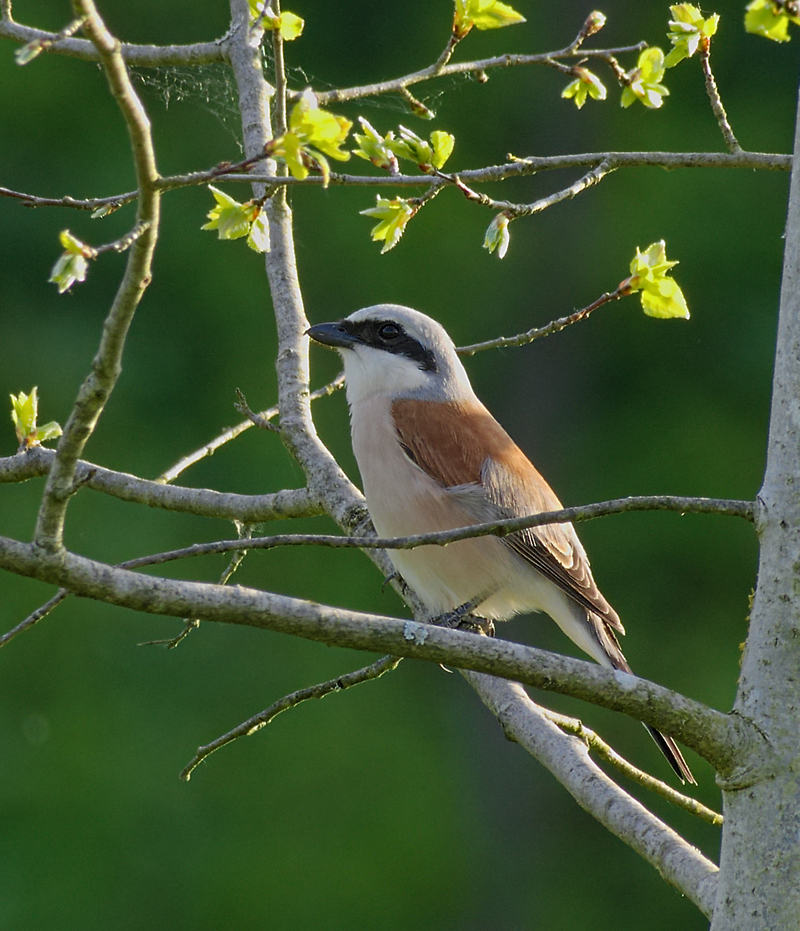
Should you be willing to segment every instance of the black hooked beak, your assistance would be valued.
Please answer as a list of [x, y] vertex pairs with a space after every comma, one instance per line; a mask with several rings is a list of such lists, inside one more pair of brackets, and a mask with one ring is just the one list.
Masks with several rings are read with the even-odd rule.
[[317, 324], [309, 328], [306, 333], [310, 338], [321, 344], [335, 349], [342, 348], [350, 348], [361, 340], [350, 329], [344, 321]]

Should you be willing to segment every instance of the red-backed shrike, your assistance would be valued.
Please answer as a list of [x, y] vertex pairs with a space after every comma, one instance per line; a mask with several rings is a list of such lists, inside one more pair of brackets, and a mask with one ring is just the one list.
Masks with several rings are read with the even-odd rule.
[[[562, 505], [542, 476], [475, 395], [448, 333], [433, 319], [406, 307], [384, 303], [360, 310], [340, 321], [312, 326], [307, 333], [315, 341], [338, 350], [343, 358], [351, 417], [352, 441], [371, 518], [379, 537], [402, 537], [560, 509]], [[595, 585], [586, 553], [571, 524], [552, 524], [518, 532], [503, 538], [488, 536], [456, 542], [445, 547], [432, 546], [387, 551], [393, 565], [434, 616], [445, 615], [466, 605], [482, 618], [501, 621], [519, 613], [544, 612], [585, 652], [606, 668], [631, 672], [615, 633], [625, 633], [618, 616]], [[681, 781], [696, 782], [672, 738], [648, 728]]]

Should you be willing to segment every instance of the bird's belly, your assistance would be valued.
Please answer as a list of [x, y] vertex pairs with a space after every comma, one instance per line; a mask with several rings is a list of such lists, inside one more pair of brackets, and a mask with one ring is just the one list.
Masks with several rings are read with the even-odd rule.
[[[547, 611], [553, 586], [497, 538], [483, 537], [453, 543], [445, 547], [428, 545], [406, 550], [388, 550], [392, 563], [433, 614], [445, 613], [475, 598], [481, 601], [474, 613], [497, 620], [525, 611]], [[448, 491], [414, 464], [400, 447], [388, 409], [383, 411], [384, 398], [362, 402], [373, 409], [362, 410], [354, 417], [353, 442], [369, 510], [378, 535], [382, 537], [401, 537], [468, 526], [476, 522]]]

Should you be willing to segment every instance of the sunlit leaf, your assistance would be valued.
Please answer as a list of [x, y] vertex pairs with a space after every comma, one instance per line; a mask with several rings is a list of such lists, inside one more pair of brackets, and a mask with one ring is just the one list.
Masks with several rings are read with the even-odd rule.
[[487, 248], [491, 254], [496, 251], [500, 259], [504, 258], [510, 242], [510, 235], [508, 230], [509, 220], [507, 216], [503, 213], [498, 213], [489, 226], [486, 231], [483, 248]]
[[636, 68], [627, 73], [626, 77], [630, 83], [622, 89], [621, 106], [628, 107], [638, 99], [644, 106], [654, 109], [661, 107], [665, 96], [669, 95], [669, 90], [663, 85], [659, 83], [663, 77], [665, 68], [663, 51], [659, 48], [653, 47], [644, 50], [640, 55]]
[[28, 395], [21, 391], [18, 396], [11, 395], [11, 416], [18, 442], [21, 447], [29, 448], [51, 439], [56, 438], [62, 434], [61, 426], [54, 421], [41, 426], [37, 426], [38, 411], [38, 389], [34, 386]]
[[651, 244], [643, 253], [637, 248], [636, 254], [630, 265], [631, 277], [620, 285], [627, 293], [639, 292], [643, 309], [646, 315], [662, 318], [679, 318], [688, 319], [690, 315], [683, 293], [675, 281], [666, 273], [679, 262], [667, 260], [664, 240]]
[[524, 17], [510, 6], [497, 0], [455, 0], [455, 14], [453, 30], [455, 36], [460, 39], [464, 37], [474, 27], [480, 30], [494, 29], [526, 22]]
[[373, 227], [371, 234], [373, 241], [383, 241], [384, 245], [381, 251], [381, 255], [393, 248], [399, 241], [403, 234], [406, 225], [416, 212], [416, 208], [412, 207], [407, 201], [401, 198], [388, 199], [377, 196], [377, 205], [359, 212], [364, 215], [376, 218], [380, 221]]

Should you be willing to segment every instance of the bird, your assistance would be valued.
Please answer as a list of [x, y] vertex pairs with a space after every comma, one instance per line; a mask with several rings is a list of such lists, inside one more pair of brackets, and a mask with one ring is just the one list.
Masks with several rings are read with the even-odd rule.
[[[420, 312], [397, 304], [378, 304], [358, 310], [341, 320], [311, 326], [306, 334], [319, 344], [339, 351], [343, 361], [353, 447], [371, 520], [380, 538], [404, 537], [562, 509], [561, 503], [541, 474], [477, 397], [450, 336], [439, 322]], [[545, 612], [580, 649], [607, 669], [631, 672], [616, 635], [625, 633], [621, 621], [594, 581], [586, 552], [570, 522], [525, 529], [504, 537], [482, 536], [440, 546], [387, 550], [395, 570], [419, 597], [434, 620], [470, 613], [494, 623], [522, 613]], [[697, 784], [674, 739], [648, 726], [650, 733], [681, 782]]]

